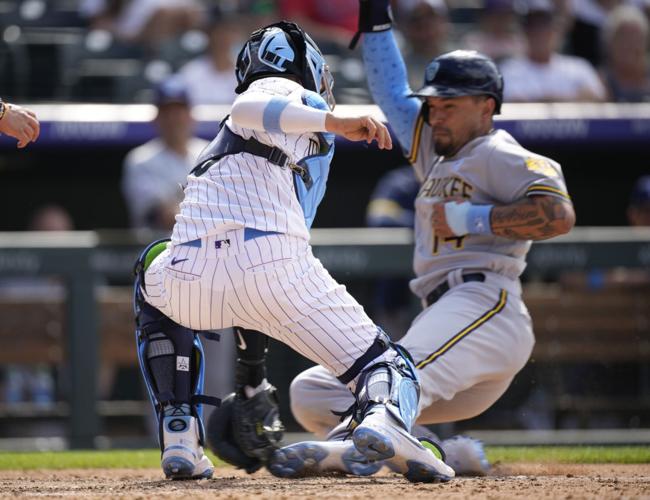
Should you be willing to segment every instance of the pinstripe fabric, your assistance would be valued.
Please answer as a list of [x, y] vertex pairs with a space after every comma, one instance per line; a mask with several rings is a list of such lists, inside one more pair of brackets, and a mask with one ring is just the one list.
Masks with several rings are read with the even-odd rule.
[[[278, 167], [262, 158], [246, 153], [225, 156], [200, 177], [188, 176], [184, 196], [172, 235], [172, 242], [176, 244], [197, 239], [237, 227], [245, 227], [288, 234], [308, 241], [309, 235], [305, 222], [303, 211], [296, 196], [291, 169]], [[229, 119], [226, 124], [233, 132], [246, 139], [252, 137], [265, 144], [280, 148], [293, 163], [313, 153], [316, 135], [312, 133], [296, 134], [285, 134], [275, 128], [275, 115], [281, 110], [279, 105], [271, 107], [265, 119], [274, 129], [270, 131], [260, 131], [242, 128]], [[279, 103], [293, 101], [302, 103], [302, 86], [285, 78], [266, 78], [252, 83], [248, 91], [267, 93], [277, 97]]]
[[[243, 229], [226, 232], [203, 240], [201, 248], [172, 245], [153, 262], [145, 276], [147, 301], [159, 309], [173, 320], [189, 328], [200, 330], [210, 330], [236, 326], [262, 331], [336, 374], [344, 373], [372, 344], [377, 334], [377, 328], [359, 304], [334, 280], [313, 255], [307, 242], [300, 238], [278, 234], [243, 241]], [[214, 243], [226, 241], [230, 243], [217, 250]]]

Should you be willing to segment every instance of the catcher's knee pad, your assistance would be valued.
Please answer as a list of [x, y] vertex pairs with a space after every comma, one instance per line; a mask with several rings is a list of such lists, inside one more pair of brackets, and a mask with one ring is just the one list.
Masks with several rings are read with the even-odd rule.
[[385, 404], [388, 410], [403, 426], [409, 433], [417, 417], [420, 392], [419, 382], [416, 369], [409, 353], [403, 347], [391, 343], [389, 348], [395, 351], [396, 355], [392, 361], [388, 362], [383, 361], [370, 366], [363, 370], [359, 377], [355, 393], [357, 400], [353, 418], [360, 423], [370, 408], [376, 404]]
[[[201, 403], [218, 405], [218, 400], [203, 395], [204, 377], [204, 352], [197, 332], [176, 323], [145, 301], [143, 296], [144, 272], [153, 259], [165, 249], [167, 240], [162, 240], [151, 245], [142, 253], [136, 264], [136, 275], [134, 295], [134, 305], [136, 320], [136, 338], [138, 357], [145, 383], [160, 425], [166, 411], [188, 408], [191, 415], [197, 417], [201, 422], [202, 410]], [[203, 443], [203, 429], [200, 423], [199, 432]]]

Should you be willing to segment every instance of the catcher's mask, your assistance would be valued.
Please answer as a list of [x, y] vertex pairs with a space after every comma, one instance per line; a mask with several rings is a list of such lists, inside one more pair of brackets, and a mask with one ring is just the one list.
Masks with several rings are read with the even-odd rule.
[[488, 95], [496, 100], [495, 114], [499, 114], [503, 100], [503, 78], [494, 62], [486, 56], [475, 51], [457, 50], [438, 56], [430, 62], [425, 71], [424, 86], [410, 95], [421, 98], [432, 97], [455, 97], [469, 95]]
[[332, 92], [333, 78], [319, 48], [309, 35], [293, 22], [282, 21], [267, 26], [253, 32], [239, 53], [236, 64], [236, 74], [238, 85], [235, 92], [240, 93], [246, 90], [252, 81], [269, 76], [294, 75], [306, 89], [319, 93], [325, 100], [332, 110], [336, 104]]

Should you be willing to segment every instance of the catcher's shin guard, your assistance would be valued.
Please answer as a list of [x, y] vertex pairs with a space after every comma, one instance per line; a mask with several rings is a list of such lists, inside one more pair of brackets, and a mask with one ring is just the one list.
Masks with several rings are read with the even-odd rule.
[[408, 352], [400, 346], [391, 343], [390, 348], [396, 351], [396, 357], [390, 362], [379, 362], [363, 370], [357, 382], [355, 394], [357, 399], [354, 417], [357, 423], [352, 435], [352, 440], [357, 450], [370, 462], [384, 460], [386, 465], [397, 472], [401, 473], [412, 482], [437, 482], [446, 481], [454, 476], [454, 471], [429, 449], [425, 447], [409, 433], [418, 414], [419, 392], [419, 384], [415, 367]]
[[204, 372], [204, 354], [197, 332], [177, 324], [144, 300], [142, 287], [145, 270], [155, 257], [150, 254], [164, 251], [166, 241], [151, 244], [137, 261], [134, 300], [137, 351], [143, 377], [159, 423], [159, 442], [162, 454], [162, 466], [166, 475], [174, 479], [211, 476], [213, 468], [209, 460], [203, 454], [204, 432], [201, 419], [203, 403], [218, 405], [220, 400], [203, 395]]

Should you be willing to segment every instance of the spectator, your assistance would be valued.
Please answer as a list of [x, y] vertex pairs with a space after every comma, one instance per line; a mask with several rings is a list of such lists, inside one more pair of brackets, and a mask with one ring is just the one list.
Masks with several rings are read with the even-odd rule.
[[528, 45], [526, 56], [507, 60], [501, 66], [504, 82], [504, 97], [506, 101], [550, 102], [557, 101], [602, 101], [605, 97], [605, 90], [597, 73], [588, 61], [577, 57], [560, 54], [558, 50], [562, 31], [560, 21], [550, 4], [537, 1], [530, 9], [524, 17], [524, 30]]
[[519, 24], [518, 13], [515, 8], [515, 0], [484, 0], [483, 7], [479, 15], [478, 28], [470, 31], [461, 39], [461, 45], [468, 50], [475, 50], [483, 53], [499, 63], [507, 58], [524, 56], [526, 48], [526, 41], [523, 35]]
[[649, 23], [642, 11], [633, 6], [621, 6], [612, 11], [604, 27], [603, 36], [603, 43], [606, 55], [605, 64], [601, 71], [601, 76], [608, 92], [609, 100], [617, 102], [629, 102], [650, 101], [650, 69], [648, 65], [647, 52], [649, 33]]
[[234, 90], [237, 85], [235, 74], [235, 64], [232, 47], [238, 43], [239, 27], [235, 17], [217, 6], [211, 11], [211, 16], [208, 26], [208, 53], [185, 64], [179, 71], [180, 76], [188, 90], [190, 100], [193, 105], [202, 104], [232, 104], [236, 95]]
[[17, 147], [23, 148], [38, 138], [40, 131], [40, 124], [34, 112], [29, 109], [13, 104], [4, 102], [0, 99], [0, 134], [4, 134], [12, 137], [18, 140]]
[[329, 50], [338, 51], [346, 48], [357, 29], [357, 2], [349, 0], [330, 0], [326, 1], [318, 0], [278, 0], [279, 13], [282, 17], [298, 24], [316, 40], [325, 52]]
[[81, 0], [80, 11], [81, 15], [90, 19], [92, 28], [106, 30], [110, 32], [123, 42], [138, 43], [150, 48], [156, 49], [164, 42], [200, 25], [202, 16], [202, 7], [196, 0]]
[[[414, 202], [420, 187], [413, 168], [407, 165], [390, 171], [380, 178], [371, 197], [367, 208], [366, 219], [367, 225], [371, 227], [400, 227], [413, 228], [415, 215]], [[409, 287], [410, 278], [381, 278], [376, 281], [373, 300], [373, 318], [385, 331], [390, 332], [393, 340], [397, 340], [405, 334], [414, 317], [413, 310], [409, 307], [412, 302]]]
[[130, 214], [132, 227], [168, 231], [172, 228], [179, 203], [182, 198], [182, 186], [198, 155], [207, 144], [204, 140], [192, 136], [194, 126], [188, 93], [182, 81], [175, 75], [161, 84], [156, 90], [156, 102], [158, 113], [155, 120], [160, 136], [132, 150], [125, 158], [122, 183], [123, 192]]
[[602, 37], [601, 32], [606, 22], [609, 13], [615, 8], [627, 2], [624, 0], [573, 0], [573, 14], [574, 20], [571, 28], [568, 34], [568, 48], [570, 53], [588, 60], [595, 68], [601, 65], [604, 56], [601, 43]]
[[400, 0], [397, 5], [398, 26], [407, 43], [404, 52], [404, 58], [409, 75], [410, 84], [412, 88], [419, 88], [422, 83], [422, 76], [426, 67], [433, 58], [447, 51], [447, 46], [450, 29], [448, 17], [448, 10], [444, 0]]

